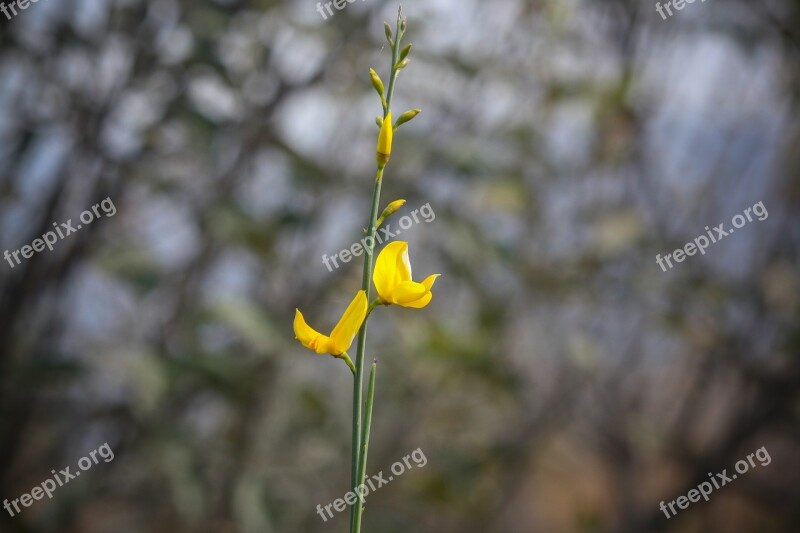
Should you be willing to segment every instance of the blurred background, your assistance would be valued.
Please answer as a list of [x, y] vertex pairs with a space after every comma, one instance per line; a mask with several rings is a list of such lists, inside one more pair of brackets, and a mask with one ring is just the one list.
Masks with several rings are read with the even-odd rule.
[[[365, 532], [800, 532], [800, 223], [800, 3], [793, 0], [712, 0], [690, 4], [664, 21], [651, 0], [406, 0], [411, 63], [400, 75], [393, 105], [395, 113], [418, 106], [423, 113], [398, 131], [381, 198], [409, 200], [393, 221], [428, 202], [436, 219], [404, 230], [416, 278], [440, 271], [432, 304], [423, 310], [381, 308], [372, 317], [366, 357], [380, 360], [368, 473], [377, 474], [419, 447], [428, 460], [368, 497]], [[346, 532], [347, 512], [325, 523], [315, 509], [345, 495], [350, 475], [351, 376], [341, 361], [312, 354], [292, 338], [293, 309], [301, 307], [311, 325], [329, 332], [361, 282], [361, 258], [330, 272], [321, 261], [360, 239], [369, 214], [379, 102], [368, 80], [371, 66], [387, 81], [390, 55], [381, 23], [396, 19], [397, 2], [358, 0], [324, 20], [313, 1], [41, 0], [10, 20], [0, 16], [0, 251], [14, 251], [108, 197], [117, 209], [14, 267], [0, 262], [0, 499], [17, 498], [107, 441], [115, 455], [14, 517], [0, 509], [0, 532]], [[770, 214], [664, 272], [655, 261], [760, 201]], [[771, 460], [667, 520], [659, 508], [764, 446]]]

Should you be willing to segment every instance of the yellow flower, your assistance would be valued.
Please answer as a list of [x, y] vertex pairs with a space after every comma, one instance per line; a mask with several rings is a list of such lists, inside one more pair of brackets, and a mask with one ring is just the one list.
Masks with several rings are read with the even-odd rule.
[[412, 276], [408, 253], [408, 242], [395, 241], [389, 244], [381, 251], [377, 259], [373, 276], [373, 280], [382, 304], [386, 305], [393, 304], [406, 307], [419, 308], [425, 307], [432, 299], [431, 289], [439, 274], [430, 275], [421, 283], [412, 281]]
[[365, 291], [361, 290], [356, 295], [329, 336], [323, 335], [307, 325], [301, 312], [297, 308], [294, 323], [295, 336], [303, 345], [319, 354], [330, 354], [336, 357], [343, 356], [352, 343], [353, 339], [360, 328], [365, 318], [368, 306]]
[[376, 158], [378, 165], [382, 167], [386, 165], [390, 158], [392, 146], [393, 136], [392, 113], [389, 111], [383, 121], [379, 135], [378, 141]]

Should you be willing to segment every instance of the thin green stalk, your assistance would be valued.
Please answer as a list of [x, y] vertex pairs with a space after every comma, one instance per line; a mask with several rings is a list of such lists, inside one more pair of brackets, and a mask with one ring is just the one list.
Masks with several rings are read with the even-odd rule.
[[[353, 385], [353, 442], [351, 472], [351, 484], [355, 483], [358, 470], [358, 458], [361, 445], [361, 407], [364, 378], [364, 350], [367, 340], [367, 319], [365, 317], [358, 334], [358, 342], [356, 352], [356, 376]], [[375, 237], [375, 224], [378, 218], [378, 206], [381, 194], [381, 184], [383, 176], [383, 169], [379, 169], [375, 179], [375, 187], [372, 192], [372, 210], [370, 214], [370, 221], [366, 242], [374, 243]], [[372, 276], [372, 258], [374, 251], [374, 247], [364, 246], [364, 268], [361, 279], [361, 289], [367, 293], [369, 299], [370, 285], [369, 281]]]
[[[367, 316], [359, 331], [355, 366], [356, 368], [353, 392], [353, 416], [351, 470], [351, 486], [355, 489], [359, 484], [359, 469], [362, 462], [361, 452], [362, 448], [362, 413], [364, 358], [366, 344]], [[364, 261], [362, 276], [362, 288], [369, 299], [370, 292], [370, 282], [373, 270], [374, 245], [384, 166], [379, 164], [374, 185], [370, 218], [366, 241], [371, 246], [365, 246]], [[388, 89], [385, 100], [384, 120], [391, 108], [391, 101], [398, 71], [394, 67], [398, 61], [403, 33], [401, 29], [402, 10], [399, 10], [397, 19], [394, 43], [392, 50], [392, 64]], [[351, 533], [360, 533], [360, 525], [362, 509], [362, 505], [353, 505], [351, 509], [350, 519]], [[367, 429], [371, 423], [371, 407], [368, 411], [369, 418], [363, 424]], [[366, 460], [363, 467], [366, 468]]]
[[356, 369], [352, 361], [347, 352], [343, 352], [340, 358], [342, 358], [351, 370], [355, 377], [356, 371]]
[[[363, 485], [366, 477], [366, 467], [370, 432], [374, 400], [374, 393], [377, 361], [374, 360], [371, 367], [366, 403], [365, 418], [362, 437], [361, 450], [358, 472], [358, 483], [356, 487]], [[356, 511], [354, 519], [353, 531], [360, 532], [362, 515], [364, 508], [364, 502], [359, 500], [353, 507]]]
[[391, 103], [398, 71], [395, 68], [399, 58], [400, 49], [403, 33], [400, 28], [402, 13], [402, 8], [399, 9], [394, 44], [392, 51], [392, 65], [389, 82], [386, 95], [386, 109], [384, 109], [384, 118], [391, 107]]
[[[357, 479], [357, 470], [359, 462], [362, 416], [363, 374], [364, 366], [363, 362], [366, 340], [367, 316], [364, 321], [358, 335], [356, 359], [355, 364], [356, 368], [353, 393], [353, 417], [351, 461], [351, 486], [355, 488]], [[365, 254], [362, 278], [362, 290], [366, 291], [368, 299], [370, 292], [370, 279], [372, 275], [374, 248], [374, 239], [382, 181], [383, 169], [377, 171], [373, 193], [371, 213], [366, 242], [373, 244], [373, 246], [365, 246]], [[351, 529], [354, 521], [354, 512], [351, 508]]]

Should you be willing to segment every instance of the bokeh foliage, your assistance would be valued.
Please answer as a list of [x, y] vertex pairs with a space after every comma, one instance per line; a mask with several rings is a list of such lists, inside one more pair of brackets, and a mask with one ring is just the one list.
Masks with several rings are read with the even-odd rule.
[[[398, 133], [384, 183], [384, 199], [407, 198], [405, 212], [430, 202], [437, 219], [405, 231], [419, 273], [442, 272], [432, 304], [421, 314], [382, 308], [370, 325], [372, 356], [381, 361], [368, 473], [377, 472], [419, 447], [429, 460], [368, 498], [364, 531], [526, 532], [533, 531], [796, 531], [799, 525], [798, 394], [800, 387], [798, 122], [800, 11], [793, 0], [697, 2], [663, 22], [649, 2], [626, 0], [405, 2], [415, 57], [401, 77], [394, 108], [421, 107], [422, 114]], [[347, 513], [324, 524], [314, 510], [345, 494], [349, 476], [350, 375], [340, 361], [311, 355], [292, 339], [293, 308], [307, 309], [315, 324], [333, 321], [360, 282], [359, 260], [329, 273], [320, 259], [356, 242], [368, 215], [378, 106], [367, 72], [386, 64], [382, 19], [392, 20], [395, 3], [355, 2], [324, 22], [310, 1], [49, 0], [40, 2], [0, 28], [0, 231], [3, 250], [17, 248], [106, 197], [119, 209], [17, 267], [0, 266], [0, 497], [13, 499], [107, 440], [117, 455], [14, 519], [0, 512], [1, 531], [37, 532], [344, 531]], [[763, 445], [773, 462], [667, 521], [657, 503], [675, 498]], [[663, 274], [654, 260], [762, 200], [770, 215]]]

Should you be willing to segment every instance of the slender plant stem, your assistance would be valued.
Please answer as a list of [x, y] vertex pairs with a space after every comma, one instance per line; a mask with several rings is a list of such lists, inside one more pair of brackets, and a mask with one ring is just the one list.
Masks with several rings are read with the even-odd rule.
[[[356, 364], [353, 397], [353, 424], [351, 464], [351, 487], [356, 488], [361, 445], [362, 407], [364, 359], [366, 340], [367, 318], [366, 316], [359, 333], [357, 343]], [[370, 292], [370, 280], [373, 268], [374, 240], [383, 172], [383, 167], [377, 171], [373, 194], [370, 224], [368, 229], [366, 242], [373, 246], [365, 246], [365, 256], [362, 280], [362, 288], [366, 293], [368, 299]], [[351, 506], [351, 531], [357, 531], [353, 529], [355, 523], [355, 506]]]
[[[360, 458], [358, 470], [358, 487], [362, 486], [365, 480], [368, 449], [374, 400], [374, 393], [377, 361], [374, 360], [371, 367], [366, 404]], [[364, 508], [364, 502], [361, 499], [353, 506], [356, 510], [353, 528], [355, 532], [360, 532], [362, 515]]]
[[354, 365], [347, 352], [343, 352], [339, 357], [342, 358], [351, 370], [355, 377], [356, 371], [356, 369]]
[[[367, 321], [366, 317], [359, 331], [356, 356], [353, 395], [353, 417], [351, 461], [351, 486], [354, 490], [360, 483], [359, 472], [362, 461], [362, 413], [364, 358], [366, 343]], [[384, 166], [379, 164], [376, 174], [373, 192], [370, 219], [365, 242], [364, 264], [362, 275], [362, 288], [366, 293], [368, 300], [370, 293], [370, 281], [372, 276], [375, 238]], [[402, 38], [401, 23], [401, 12], [399, 12], [396, 27], [394, 43], [392, 50], [392, 63], [384, 113], [385, 120], [390, 108], [397, 72], [394, 66], [398, 60]], [[362, 505], [352, 505], [350, 519], [351, 533], [360, 533], [360, 526]], [[371, 410], [368, 411], [370, 419], [363, 423], [366, 428], [371, 422]], [[371, 304], [370, 311], [375, 306]], [[366, 468], [366, 460], [363, 467]]]

